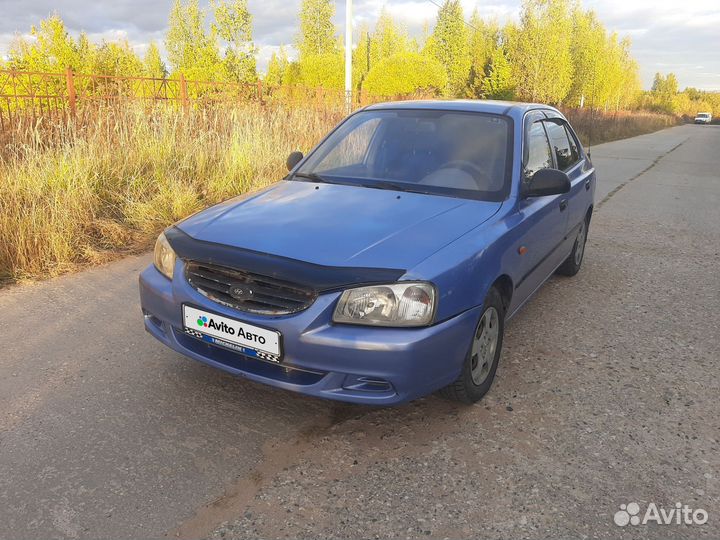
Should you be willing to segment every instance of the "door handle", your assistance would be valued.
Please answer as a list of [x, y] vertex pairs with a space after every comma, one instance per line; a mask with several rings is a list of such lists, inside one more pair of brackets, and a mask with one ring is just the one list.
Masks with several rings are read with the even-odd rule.
[[560, 201], [559, 205], [560, 211], [564, 211], [567, 208], [568, 204], [568, 200], [566, 199], [564, 199]]
[[591, 184], [591, 180], [589, 179], [588, 178], [585, 182], [585, 189], [588, 190], [590, 189]]

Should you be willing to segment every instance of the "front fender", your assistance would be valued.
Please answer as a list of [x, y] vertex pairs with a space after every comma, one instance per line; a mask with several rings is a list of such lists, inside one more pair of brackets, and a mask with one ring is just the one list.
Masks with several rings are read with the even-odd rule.
[[504, 266], [508, 258], [507, 253], [512, 250], [513, 243], [505, 220], [501, 218], [490, 223], [486, 223], [464, 235], [426, 259], [406, 273], [403, 279], [429, 280], [436, 284], [439, 296], [436, 322], [442, 321], [482, 304], [489, 289], [498, 277], [504, 274], [508, 274], [513, 277]]

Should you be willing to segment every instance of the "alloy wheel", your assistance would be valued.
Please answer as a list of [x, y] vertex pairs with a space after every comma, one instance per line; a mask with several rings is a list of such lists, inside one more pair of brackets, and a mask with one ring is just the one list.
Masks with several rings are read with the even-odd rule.
[[498, 312], [495, 307], [490, 306], [486, 309], [481, 318], [477, 328], [473, 342], [471, 353], [471, 377], [475, 385], [480, 385], [487, 379], [492, 367], [497, 347], [500, 326]]
[[587, 229], [585, 219], [581, 224], [580, 230], [576, 239], [575, 256], [575, 264], [579, 266], [582, 262], [586, 240], [586, 233]]

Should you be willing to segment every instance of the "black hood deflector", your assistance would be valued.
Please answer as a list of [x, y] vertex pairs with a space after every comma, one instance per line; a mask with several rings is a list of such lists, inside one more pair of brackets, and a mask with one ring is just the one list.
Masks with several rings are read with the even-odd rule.
[[181, 259], [234, 268], [312, 287], [317, 293], [366, 284], [391, 283], [397, 281], [407, 271], [402, 269], [347, 267], [324, 266], [284, 257], [196, 239], [190, 236], [175, 225], [165, 231], [165, 236], [175, 252]]

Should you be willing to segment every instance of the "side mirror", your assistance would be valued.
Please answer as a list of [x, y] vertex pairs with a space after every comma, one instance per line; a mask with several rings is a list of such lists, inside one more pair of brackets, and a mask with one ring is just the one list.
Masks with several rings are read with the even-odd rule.
[[551, 195], [555, 195], [569, 192], [571, 188], [570, 180], [566, 173], [556, 169], [545, 168], [535, 172], [531, 178], [529, 183], [523, 192], [523, 197], [537, 197]]
[[289, 172], [302, 160], [304, 156], [302, 152], [298, 151], [293, 151], [288, 157], [286, 161], [286, 165]]

